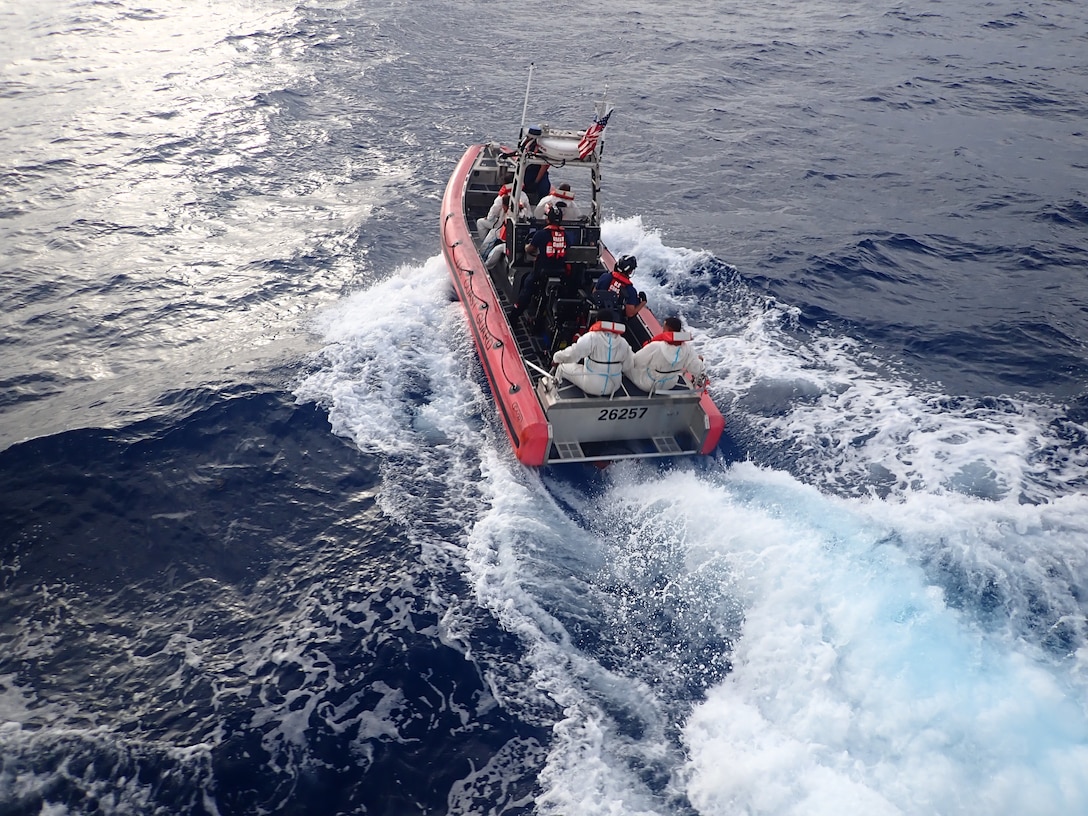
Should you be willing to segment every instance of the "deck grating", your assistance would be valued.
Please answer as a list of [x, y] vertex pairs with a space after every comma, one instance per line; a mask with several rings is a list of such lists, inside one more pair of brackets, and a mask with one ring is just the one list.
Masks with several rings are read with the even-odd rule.
[[583, 460], [585, 456], [579, 443], [575, 442], [555, 442], [555, 446], [560, 459], [563, 460]]
[[658, 451], [662, 453], [679, 453], [682, 449], [673, 436], [661, 436], [657, 437], [653, 437], [653, 442]]

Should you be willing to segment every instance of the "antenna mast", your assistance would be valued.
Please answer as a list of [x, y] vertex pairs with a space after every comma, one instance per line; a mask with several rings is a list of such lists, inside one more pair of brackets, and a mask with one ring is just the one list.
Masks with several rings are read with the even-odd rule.
[[534, 67], [534, 63], [531, 62], [529, 66], [529, 71], [526, 90], [521, 123], [521, 127], [519, 133], [519, 142], [520, 142], [525, 132], [525, 123], [529, 98], [532, 75]]

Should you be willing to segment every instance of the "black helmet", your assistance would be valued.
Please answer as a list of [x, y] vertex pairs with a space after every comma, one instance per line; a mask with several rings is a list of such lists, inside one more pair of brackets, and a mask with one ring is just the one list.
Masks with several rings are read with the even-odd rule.
[[546, 219], [549, 224], [559, 224], [563, 218], [563, 210], [560, 205], [553, 203], [547, 206], [545, 214]]
[[629, 277], [632, 272], [637, 268], [637, 261], [635, 257], [631, 255], [623, 255], [615, 262], [615, 270]]

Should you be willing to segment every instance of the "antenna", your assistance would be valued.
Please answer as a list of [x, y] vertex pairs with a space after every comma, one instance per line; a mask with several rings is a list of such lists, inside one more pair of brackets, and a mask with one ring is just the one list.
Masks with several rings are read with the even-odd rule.
[[532, 75], [534, 67], [534, 63], [531, 62], [529, 66], [529, 70], [521, 123], [521, 127], [519, 133], [519, 143], [521, 140], [525, 131], [525, 123], [527, 112]]

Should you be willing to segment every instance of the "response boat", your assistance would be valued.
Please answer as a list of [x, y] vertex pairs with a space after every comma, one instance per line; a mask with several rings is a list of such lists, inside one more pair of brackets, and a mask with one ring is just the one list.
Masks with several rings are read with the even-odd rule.
[[[716, 448], [724, 428], [724, 418], [704, 388], [688, 382], [649, 394], [624, 377], [621, 389], [610, 397], [589, 395], [575, 385], [558, 380], [551, 370], [551, 354], [569, 344], [594, 323], [596, 307], [590, 295], [598, 277], [614, 268], [615, 258], [601, 241], [600, 208], [602, 136], [608, 115], [599, 103], [596, 120], [587, 130], [563, 130], [546, 125], [525, 127], [524, 118], [516, 149], [493, 143], [470, 145], [454, 169], [443, 197], [440, 230], [443, 254], [502, 421], [518, 460], [531, 467], [564, 462], [607, 462], [621, 459], [709, 454]], [[531, 195], [528, 210], [518, 209], [527, 172], [534, 176], [541, 165], [548, 165], [551, 183], [570, 181], [580, 213], [577, 219], [562, 220], [567, 236], [565, 268], [541, 282], [531, 307], [516, 319], [507, 316], [534, 261], [524, 252], [531, 233], [545, 225], [532, 208], [539, 202]], [[508, 191], [513, 205], [503, 233], [504, 253], [488, 267], [477, 220], [486, 217], [501, 190]], [[636, 350], [662, 329], [649, 307], [634, 317], [625, 319], [627, 341]]]

